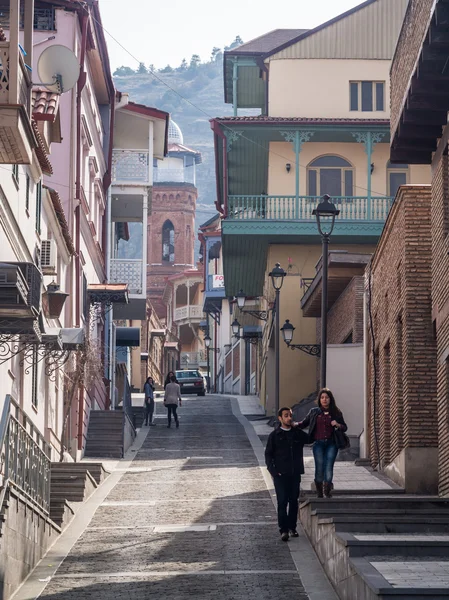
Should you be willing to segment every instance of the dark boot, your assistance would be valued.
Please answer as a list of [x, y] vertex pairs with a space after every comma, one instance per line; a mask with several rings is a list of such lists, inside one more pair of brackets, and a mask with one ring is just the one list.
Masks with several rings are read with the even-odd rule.
[[332, 496], [332, 484], [327, 482], [324, 482], [323, 485], [323, 493], [325, 498], [331, 498]]
[[323, 498], [323, 482], [317, 482], [315, 479], [315, 483], [317, 494], [317, 498]]

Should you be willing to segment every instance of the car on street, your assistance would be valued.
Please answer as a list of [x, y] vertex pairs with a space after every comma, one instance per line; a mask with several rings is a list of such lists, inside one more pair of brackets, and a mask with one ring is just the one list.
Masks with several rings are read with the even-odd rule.
[[195, 393], [199, 396], [205, 396], [206, 390], [204, 379], [201, 373], [196, 369], [186, 369], [184, 370], [176, 370], [176, 378], [181, 388], [181, 394], [195, 394]]

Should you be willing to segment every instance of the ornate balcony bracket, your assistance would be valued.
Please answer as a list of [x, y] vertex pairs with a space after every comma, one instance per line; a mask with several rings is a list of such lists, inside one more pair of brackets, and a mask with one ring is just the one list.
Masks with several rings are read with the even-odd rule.
[[321, 355], [321, 347], [320, 345], [312, 344], [287, 344], [287, 347], [293, 350], [299, 350], [311, 356], [320, 357]]
[[259, 320], [263, 321], [267, 321], [269, 317], [269, 311], [257, 311], [245, 309], [239, 309], [242, 313], [251, 315]]

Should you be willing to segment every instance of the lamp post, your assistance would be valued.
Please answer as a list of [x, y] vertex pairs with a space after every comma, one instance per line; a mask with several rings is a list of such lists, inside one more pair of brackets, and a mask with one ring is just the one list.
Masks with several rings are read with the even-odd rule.
[[275, 415], [275, 419], [279, 410], [280, 376], [280, 350], [279, 346], [280, 326], [280, 293], [286, 273], [282, 268], [278, 262], [269, 274], [276, 295], [275, 296]]
[[327, 351], [327, 319], [328, 297], [328, 257], [329, 239], [333, 231], [336, 217], [340, 212], [330, 200], [330, 196], [326, 194], [322, 197], [321, 201], [317, 207], [312, 213], [316, 218], [318, 230], [322, 239], [322, 288], [321, 311], [321, 367], [320, 372], [321, 388], [326, 387]]
[[210, 390], [210, 367], [209, 352], [211, 341], [208, 330], [204, 338], [204, 341], [206, 349], [207, 369], [207, 391], [209, 394]]

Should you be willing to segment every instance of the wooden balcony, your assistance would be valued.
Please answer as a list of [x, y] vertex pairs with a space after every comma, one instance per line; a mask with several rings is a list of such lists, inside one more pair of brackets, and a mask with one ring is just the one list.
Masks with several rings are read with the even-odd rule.
[[128, 186], [132, 185], [143, 186], [151, 185], [150, 177], [149, 158], [149, 152], [144, 150], [126, 149], [114, 149], [112, 160], [112, 181], [113, 185], [124, 185]]
[[0, 164], [30, 164], [32, 160], [32, 151], [37, 145], [30, 119], [31, 81], [30, 74], [26, 66], [21, 52], [11, 52], [10, 42], [0, 42]]
[[198, 322], [203, 319], [203, 307], [200, 305], [192, 305], [188, 306], [185, 306], [175, 309], [174, 316], [174, 322], [187, 321], [193, 321]]

